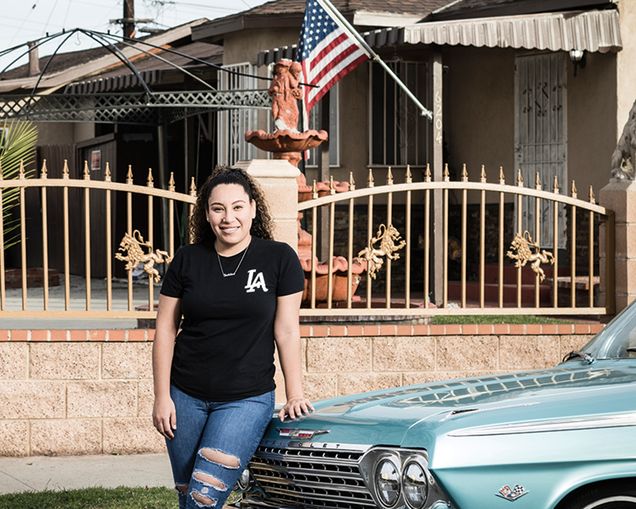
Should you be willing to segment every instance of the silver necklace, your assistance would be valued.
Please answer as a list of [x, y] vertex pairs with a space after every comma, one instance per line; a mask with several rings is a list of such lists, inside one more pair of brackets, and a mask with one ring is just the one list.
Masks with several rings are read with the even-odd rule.
[[241, 265], [249, 247], [249, 245], [244, 251], [234, 271], [229, 273], [225, 273], [223, 269], [219, 254], [217, 253], [217, 258], [220, 270], [224, 278], [225, 277], [230, 277], [235, 276], [239, 269]]

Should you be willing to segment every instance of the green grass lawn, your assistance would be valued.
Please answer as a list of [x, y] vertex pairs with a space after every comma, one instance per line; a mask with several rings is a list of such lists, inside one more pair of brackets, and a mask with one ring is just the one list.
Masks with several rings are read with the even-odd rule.
[[[93, 488], [79, 490], [57, 491], [29, 492], [14, 494], [0, 495], [0, 509], [177, 509], [177, 495], [173, 489], [165, 488], [134, 488], [120, 487], [115, 489]], [[227, 503], [231, 502], [239, 497], [238, 493], [231, 493]]]
[[555, 318], [543, 316], [527, 315], [440, 315], [431, 317], [430, 323], [433, 324], [547, 324], [570, 323], [573, 321], [560, 318]]
[[131, 488], [122, 487], [114, 489], [94, 488], [80, 490], [58, 491], [30, 492], [4, 495], [0, 495], [0, 509], [175, 509], [177, 505], [177, 497], [174, 489], [162, 488]]

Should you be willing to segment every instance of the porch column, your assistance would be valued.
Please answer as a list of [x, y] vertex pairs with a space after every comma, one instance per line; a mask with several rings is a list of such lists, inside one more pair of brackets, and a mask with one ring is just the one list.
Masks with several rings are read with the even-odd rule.
[[[432, 171], [432, 180], [438, 182], [443, 179], [443, 120], [442, 116], [443, 100], [442, 90], [443, 80], [442, 54], [436, 51], [432, 58], [433, 106], [433, 130]], [[443, 271], [444, 263], [443, 215], [442, 190], [435, 190], [433, 194], [433, 243], [432, 247], [433, 273], [433, 302], [439, 306], [443, 304], [444, 298], [444, 275]]]
[[[636, 182], [629, 180], [618, 180], [612, 179], [600, 192], [599, 198], [600, 204], [614, 212], [614, 241], [607, 242], [608, 238], [607, 224], [601, 231], [602, 235], [599, 241], [601, 281], [601, 296], [606, 298], [605, 305], [611, 307], [613, 296], [615, 300], [615, 310], [617, 314], [636, 298]], [[614, 263], [614, 280], [607, 281], [605, 268]]]
[[244, 170], [257, 180], [265, 195], [274, 224], [274, 236], [276, 240], [286, 242], [297, 251], [298, 235], [298, 223], [297, 219], [298, 211], [298, 187], [296, 177], [300, 174], [299, 170], [286, 160], [277, 160], [255, 159], [247, 161], [239, 161], [234, 165]]

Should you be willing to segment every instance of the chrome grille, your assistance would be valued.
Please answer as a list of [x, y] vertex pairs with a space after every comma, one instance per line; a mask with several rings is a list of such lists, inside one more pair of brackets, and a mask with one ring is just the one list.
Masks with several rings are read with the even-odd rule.
[[362, 450], [296, 447], [281, 448], [261, 445], [252, 459], [250, 469], [254, 478], [267, 497], [267, 503], [287, 507], [356, 509], [376, 506], [363, 479], [357, 462], [363, 454]]

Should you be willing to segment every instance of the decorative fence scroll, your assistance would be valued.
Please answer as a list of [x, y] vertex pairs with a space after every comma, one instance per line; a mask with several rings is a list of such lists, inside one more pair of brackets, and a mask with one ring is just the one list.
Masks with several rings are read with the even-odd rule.
[[[439, 314], [495, 314], [600, 315], [613, 313], [613, 258], [614, 232], [613, 213], [597, 204], [591, 187], [588, 201], [578, 199], [576, 185], [572, 181], [570, 194], [560, 194], [559, 182], [555, 181], [551, 191], [543, 190], [538, 174], [534, 188], [526, 187], [519, 172], [514, 185], [506, 184], [502, 167], [497, 183], [488, 183], [483, 166], [478, 181], [470, 181], [465, 165], [458, 181], [452, 181], [446, 167], [442, 181], [433, 181], [428, 167], [419, 169], [423, 180], [415, 182], [410, 168], [403, 168], [404, 182], [396, 184], [391, 167], [386, 170], [386, 183], [378, 186], [370, 169], [367, 188], [357, 189], [352, 177], [348, 183], [315, 184], [312, 199], [300, 203], [301, 225], [308, 233], [309, 245], [299, 247], [306, 271], [305, 303], [301, 313], [306, 316], [371, 316], [412, 317]], [[566, 230], [559, 231], [559, 215], [566, 217]], [[550, 238], [541, 238], [541, 231], [552, 231]], [[381, 236], [387, 248], [377, 248]], [[335, 192], [344, 187], [349, 191]], [[544, 227], [547, 220], [552, 228]]]
[[[103, 180], [94, 180], [86, 163], [81, 179], [71, 179], [66, 161], [59, 178], [51, 178], [45, 162], [36, 178], [27, 178], [23, 169], [17, 179], [3, 180], [0, 174], [0, 205], [4, 194], [19, 193], [18, 205], [4, 214], [0, 224], [0, 316], [19, 318], [154, 318], [160, 272], [171, 259], [179, 242], [179, 231], [183, 232], [196, 198], [196, 190], [193, 182], [189, 194], [176, 192], [172, 173], [166, 190], [155, 188], [152, 170], [147, 171], [146, 185], [134, 185], [130, 166], [123, 184], [112, 181], [110, 169], [107, 163]], [[10, 225], [18, 226], [15, 246], [4, 249], [5, 232]], [[154, 241], [160, 237], [162, 245]]]
[[[506, 183], [501, 169], [497, 183], [488, 182], [483, 167], [478, 181], [470, 181], [465, 167], [457, 181], [451, 180], [447, 169], [441, 181], [433, 181], [428, 168], [417, 168], [422, 180], [416, 182], [409, 168], [402, 168], [402, 182], [396, 182], [391, 169], [386, 170], [386, 184], [377, 185], [371, 169], [366, 188], [356, 189], [354, 181], [315, 186], [310, 200], [299, 203], [300, 221], [299, 255], [307, 274], [302, 316], [336, 317], [413, 318], [437, 314], [613, 314], [613, 256], [614, 234], [613, 213], [598, 205], [590, 189], [588, 201], [579, 199], [573, 181], [568, 194], [562, 194], [556, 181], [551, 191], [542, 190], [539, 177], [533, 188], [526, 187], [519, 175], [514, 186]], [[155, 188], [152, 170], [145, 177], [145, 185], [135, 185], [130, 167], [122, 182], [115, 182], [107, 165], [102, 181], [93, 179], [86, 164], [81, 178], [71, 178], [66, 163], [56, 178], [49, 174], [45, 163], [37, 176], [28, 178], [22, 170], [17, 179], [0, 179], [0, 201], [17, 192], [18, 204], [4, 213], [0, 225], [0, 316], [11, 318], [154, 318], [160, 278], [179, 244], [188, 241], [186, 224], [197, 197], [193, 181], [188, 193], [177, 192], [171, 175], [167, 189]], [[14, 227], [15, 246], [5, 246], [9, 228]], [[566, 216], [567, 231], [559, 231], [560, 217]], [[541, 231], [552, 231], [551, 238], [541, 238]], [[553, 228], [541, 228], [549, 220]]]

